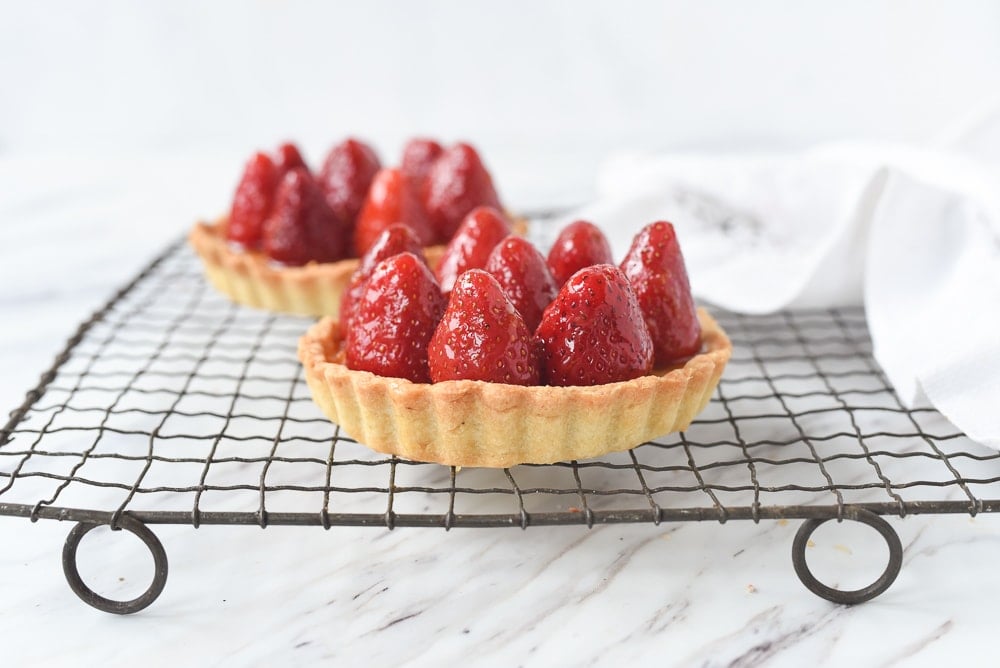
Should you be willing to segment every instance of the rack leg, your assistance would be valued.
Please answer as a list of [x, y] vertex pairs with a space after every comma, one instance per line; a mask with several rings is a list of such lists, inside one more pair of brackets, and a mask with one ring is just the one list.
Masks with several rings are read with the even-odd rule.
[[795, 536], [792, 547], [792, 559], [795, 572], [806, 588], [820, 597], [835, 603], [851, 605], [865, 602], [878, 596], [888, 589], [897, 577], [901, 568], [903, 549], [898, 535], [888, 522], [876, 514], [866, 510], [847, 507], [844, 513], [844, 518], [866, 524], [877, 530], [886, 542], [889, 549], [889, 561], [884, 572], [872, 584], [856, 590], [842, 591], [823, 584], [812, 574], [806, 562], [806, 548], [810, 537], [817, 528], [834, 517], [807, 519], [801, 526]]
[[68, 535], [63, 549], [62, 560], [64, 573], [70, 587], [79, 598], [89, 605], [102, 611], [117, 614], [132, 614], [145, 608], [158, 598], [165, 585], [168, 571], [166, 554], [161, 542], [145, 524], [127, 515], [122, 515], [119, 519], [119, 527], [137, 536], [149, 548], [154, 560], [154, 578], [148, 589], [137, 598], [126, 601], [116, 601], [101, 596], [88, 587], [83, 581], [78, 571], [76, 557], [79, 543], [86, 534], [101, 525], [82, 522], [77, 524]]

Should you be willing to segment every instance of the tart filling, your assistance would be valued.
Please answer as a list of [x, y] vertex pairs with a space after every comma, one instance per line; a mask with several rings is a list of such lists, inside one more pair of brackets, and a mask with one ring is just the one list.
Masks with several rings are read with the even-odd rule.
[[652, 438], [685, 429], [708, 402], [730, 357], [732, 346], [726, 334], [705, 309], [697, 309], [702, 332], [700, 352], [683, 363], [628, 381], [592, 386], [522, 386], [467, 380], [425, 384], [348, 369], [343, 362], [343, 344], [336, 318], [325, 318], [310, 328], [300, 341], [298, 351], [314, 401], [345, 433], [374, 450], [415, 460], [455, 466], [506, 467], [524, 463], [546, 463], [595, 457], [610, 452], [628, 450]]

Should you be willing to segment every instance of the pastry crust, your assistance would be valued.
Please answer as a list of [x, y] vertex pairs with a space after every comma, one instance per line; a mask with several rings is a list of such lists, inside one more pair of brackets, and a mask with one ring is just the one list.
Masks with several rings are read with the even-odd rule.
[[[285, 267], [273, 263], [262, 253], [234, 248], [225, 238], [226, 217], [212, 223], [198, 222], [188, 235], [189, 243], [201, 258], [208, 278], [214, 287], [234, 301], [244, 305], [268, 310], [302, 315], [339, 317], [339, 309], [342, 296], [359, 264], [358, 257], [330, 263], [312, 263], [299, 267]], [[429, 265], [436, 268], [445, 246], [433, 246], [423, 249]]]
[[698, 310], [703, 342], [702, 351], [682, 365], [633, 380], [596, 386], [556, 387], [547, 386], [527, 387], [468, 380], [423, 384], [351, 370], [342, 363], [341, 338], [336, 320], [325, 318], [311, 327], [300, 340], [298, 351], [314, 401], [347, 434], [376, 451], [415, 460], [449, 465], [499, 468], [524, 463], [546, 463], [594, 457], [611, 452], [630, 449], [650, 439], [686, 428], [708, 402], [731, 354], [731, 343], [723, 330], [703, 308]]

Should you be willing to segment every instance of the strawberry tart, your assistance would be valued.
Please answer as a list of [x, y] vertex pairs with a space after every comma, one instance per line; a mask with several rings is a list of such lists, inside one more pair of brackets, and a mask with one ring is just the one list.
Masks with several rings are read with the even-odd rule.
[[503, 211], [490, 174], [474, 148], [462, 142], [446, 148], [429, 139], [413, 139], [406, 145], [398, 168], [384, 168], [373, 149], [357, 139], [347, 139], [332, 148], [318, 172], [311, 171], [294, 144], [283, 144], [274, 154], [256, 153], [249, 159], [237, 188], [229, 214], [212, 223], [197, 223], [188, 240], [200, 257], [211, 284], [235, 301], [248, 306], [306, 315], [338, 315], [341, 299], [359, 266], [358, 258], [366, 253], [389, 226], [405, 222], [430, 266], [436, 266], [443, 250], [465, 218], [476, 208], [486, 207], [511, 224]]
[[613, 263], [609, 245], [597, 226], [582, 220], [565, 227], [546, 258], [524, 239], [510, 234], [509, 224], [495, 208], [482, 205], [466, 212], [433, 271], [418, 231], [404, 225], [389, 225], [372, 242], [349, 282], [338, 317], [325, 317], [300, 339], [299, 354], [315, 402], [344, 432], [376, 451], [416, 460], [458, 466], [506, 467], [522, 463], [544, 463], [587, 458], [631, 448], [649, 439], [686, 428], [710, 399], [731, 353], [731, 343], [706, 310], [696, 309], [673, 225], [659, 221], [644, 228], [619, 266]]

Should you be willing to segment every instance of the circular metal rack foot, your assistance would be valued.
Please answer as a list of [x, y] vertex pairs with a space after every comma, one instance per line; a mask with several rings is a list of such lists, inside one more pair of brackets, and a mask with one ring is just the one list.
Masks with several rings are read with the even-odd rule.
[[889, 561], [883, 573], [872, 584], [859, 589], [846, 591], [833, 588], [821, 583], [810, 570], [806, 561], [806, 550], [809, 539], [817, 528], [835, 517], [815, 518], [806, 520], [801, 526], [796, 534], [792, 547], [792, 559], [795, 572], [804, 585], [813, 593], [834, 603], [851, 605], [865, 602], [878, 596], [888, 589], [897, 577], [901, 568], [903, 549], [898, 535], [889, 523], [877, 514], [858, 508], [847, 508], [842, 518], [863, 523], [875, 529], [883, 537], [889, 549]]
[[63, 549], [62, 560], [64, 573], [69, 585], [79, 598], [89, 605], [105, 612], [117, 614], [129, 614], [137, 612], [147, 607], [157, 599], [165, 586], [168, 570], [166, 553], [160, 541], [145, 524], [127, 515], [119, 517], [118, 526], [138, 537], [148, 548], [154, 558], [154, 574], [153, 581], [145, 592], [136, 598], [126, 601], [116, 601], [101, 596], [88, 587], [81, 578], [77, 565], [77, 551], [80, 542], [85, 535], [94, 529], [105, 525], [82, 522], [77, 524], [68, 535]]

